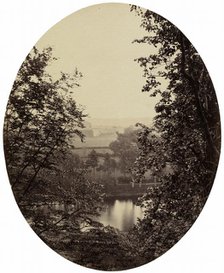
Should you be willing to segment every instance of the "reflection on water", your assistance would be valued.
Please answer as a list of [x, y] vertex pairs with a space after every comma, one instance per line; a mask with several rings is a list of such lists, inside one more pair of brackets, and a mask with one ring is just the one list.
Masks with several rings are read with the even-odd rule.
[[99, 215], [98, 221], [105, 225], [105, 226], [109, 225], [113, 227], [117, 228], [122, 231], [126, 231], [132, 227], [137, 222], [137, 218], [138, 218], [142, 219], [143, 215], [142, 209], [138, 206], [136, 206], [134, 200], [130, 199], [117, 199], [113, 200], [107, 200], [106, 203], [106, 207], [104, 211], [102, 213], [100, 217]]
[[[137, 218], [142, 219], [143, 215], [143, 211], [140, 207], [135, 205], [136, 199], [128, 198], [116, 198], [118, 199], [112, 198], [105, 200], [105, 207], [100, 216], [95, 219], [101, 223], [105, 226], [109, 225], [122, 231], [126, 231], [133, 227], [133, 225], [137, 223]], [[37, 207], [36, 209], [41, 210], [44, 215], [48, 215], [52, 213], [52, 208], [54, 212], [65, 212], [74, 211], [74, 205], [67, 205], [59, 203], [55, 203], [48, 205], [45, 204]]]

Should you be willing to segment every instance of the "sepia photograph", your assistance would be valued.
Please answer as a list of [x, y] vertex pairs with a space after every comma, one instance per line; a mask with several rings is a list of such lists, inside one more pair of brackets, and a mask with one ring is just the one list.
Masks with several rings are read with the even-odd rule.
[[4, 116], [3, 138], [5, 162], [12, 193], [20, 211], [36, 235], [52, 250], [69, 261], [86, 268], [107, 271], [118, 271], [136, 268], [156, 260], [178, 243], [193, 225], [200, 214], [210, 194], [218, 167], [221, 145], [221, 128], [219, 107], [214, 86], [204, 62], [194, 46], [178, 27], [162, 16], [148, 9], [131, 4], [105, 3], [90, 6], [79, 10], [66, 17], [51, 28], [37, 41], [21, 65], [12, 86]]

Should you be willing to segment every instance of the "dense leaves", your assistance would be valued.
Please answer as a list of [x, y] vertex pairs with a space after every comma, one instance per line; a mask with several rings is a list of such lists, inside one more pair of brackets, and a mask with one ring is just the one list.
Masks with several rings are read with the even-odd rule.
[[131, 169], [132, 168], [135, 161], [138, 153], [137, 134], [137, 130], [133, 130], [132, 126], [129, 128], [125, 129], [124, 133], [117, 133], [117, 138], [115, 141], [111, 142], [109, 146], [110, 148], [113, 152], [115, 156], [119, 158], [119, 164], [118, 166], [120, 170], [124, 173], [130, 173]]
[[[84, 227], [100, 226], [95, 220], [102, 207], [102, 186], [89, 178], [87, 167], [79, 157], [72, 153], [72, 141], [76, 135], [83, 141], [84, 136], [80, 129], [84, 127], [83, 122], [84, 114], [74, 99], [74, 92], [79, 80], [82, 76], [77, 70], [72, 74], [61, 73], [61, 76], [57, 79], [47, 73], [48, 66], [56, 60], [52, 55], [52, 49], [48, 48], [40, 51], [34, 47], [22, 65], [13, 86], [8, 103], [4, 127], [4, 145], [7, 167], [10, 180], [15, 197], [22, 212], [36, 233], [51, 247], [60, 252], [61, 248], [73, 239], [82, 236]], [[91, 166], [95, 166], [92, 159]]]
[[[220, 145], [220, 126], [218, 105], [212, 83], [202, 60], [188, 39], [171, 23], [162, 17], [147, 10], [132, 6], [137, 15], [141, 17], [142, 23], [141, 25], [149, 34], [141, 39], [134, 40], [135, 42], [148, 44], [149, 49], [152, 53], [145, 57], [141, 57], [136, 60], [143, 69], [143, 74], [147, 81], [141, 91], [149, 92], [150, 96], [158, 96], [158, 102], [155, 107], [157, 115], [154, 119], [154, 124], [152, 128], [142, 125], [142, 129], [139, 134], [140, 154], [135, 166], [136, 181], [140, 181], [146, 171], [150, 169], [160, 182], [160, 186], [148, 190], [141, 200], [141, 204], [144, 209], [144, 217], [136, 227], [137, 238], [142, 245], [142, 253], [146, 259], [151, 260], [159, 256], [171, 247], [181, 238], [194, 222], [201, 210], [207, 198], [213, 182], [218, 162]], [[172, 170], [167, 173], [161, 171], [168, 166]]]
[[[147, 10], [132, 6], [131, 10], [142, 19], [141, 27], [149, 33], [141, 39], [137, 39], [133, 42], [149, 45], [149, 55], [139, 57], [136, 61], [142, 68], [146, 80], [142, 90], [159, 99], [155, 107], [156, 114], [152, 127], [139, 123], [137, 131], [130, 128], [121, 133], [117, 133], [117, 139], [110, 144], [111, 154], [102, 154], [92, 150], [85, 159], [80, 158], [71, 148], [75, 136], [83, 140], [84, 136], [82, 132], [84, 115], [82, 110], [74, 99], [75, 88], [79, 86], [78, 82], [82, 75], [75, 69], [73, 74], [62, 73], [57, 79], [47, 73], [48, 66], [57, 59], [52, 56], [52, 49], [48, 48], [41, 51], [34, 48], [23, 63], [14, 83], [7, 108], [4, 127], [4, 146], [9, 177], [17, 201], [23, 213], [37, 234], [51, 247], [69, 260], [91, 268], [105, 270], [122, 270], [141, 265], [158, 257], [174, 245], [192, 225], [203, 207], [211, 188], [218, 163], [220, 146], [220, 123], [218, 106], [213, 86], [203, 62], [194, 48], [185, 36], [173, 25], [165, 19]], [[145, 191], [138, 204], [144, 209], [144, 216], [131, 231], [121, 232], [109, 226], [104, 226], [96, 220], [103, 207], [104, 196], [124, 196], [139, 195]], [[146, 190], [146, 173], [150, 173], [157, 183]], [[140, 183], [138, 188], [133, 183]]]
[[107, 175], [115, 172], [117, 167], [117, 163], [113, 157], [112, 159], [112, 156], [108, 153], [107, 153], [104, 155], [104, 159], [103, 164], [98, 167], [99, 172], [101, 170], [107, 173]]
[[7, 167], [11, 183], [16, 197], [19, 202], [26, 197], [29, 192], [38, 185], [38, 175], [42, 169], [51, 169], [55, 167], [54, 160], [55, 153], [59, 151], [63, 154], [70, 146], [69, 138], [77, 134], [82, 139], [83, 135], [79, 129], [83, 127], [83, 113], [77, 106], [72, 94], [75, 86], [78, 86], [77, 80], [82, 76], [77, 70], [71, 76], [62, 72], [60, 78], [55, 80], [51, 75], [47, 74], [46, 69], [51, 62], [56, 61], [52, 56], [52, 48], [45, 49], [41, 52], [34, 47], [22, 65], [19, 71], [11, 92], [7, 108], [4, 127], [4, 145]]
[[[44, 172], [39, 175], [43, 177], [45, 183], [41, 187], [39, 184], [39, 188], [35, 195], [33, 194], [28, 206], [25, 211], [26, 216], [30, 221], [35, 231], [40, 235], [47, 232], [57, 232], [61, 231], [74, 232], [72, 231], [80, 232], [87, 226], [92, 225], [96, 216], [98, 216], [103, 204], [102, 186], [98, 183], [89, 179], [87, 173], [88, 171], [83, 164], [84, 163], [78, 161], [76, 155], [68, 153], [63, 159], [59, 157], [57, 158], [58, 169], [51, 172]], [[45, 218], [40, 226], [40, 215]], [[31, 213], [29, 216], [29, 209]]]
[[89, 167], [93, 168], [93, 169], [97, 167], [98, 165], [98, 156], [95, 150], [92, 150], [88, 155], [88, 157], [86, 161], [86, 165]]

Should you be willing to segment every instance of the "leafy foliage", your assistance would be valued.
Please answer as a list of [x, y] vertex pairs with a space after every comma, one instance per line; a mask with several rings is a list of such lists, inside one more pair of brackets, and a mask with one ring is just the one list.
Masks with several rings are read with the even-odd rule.
[[98, 165], [98, 156], [95, 150], [92, 150], [88, 155], [88, 157], [86, 161], [86, 165], [89, 167], [93, 168], [93, 169], [97, 167]]
[[[57, 161], [58, 169], [47, 173], [45, 171], [39, 175], [44, 178], [44, 184], [39, 185], [39, 187], [35, 195], [33, 194], [28, 206], [22, 207], [26, 216], [30, 221], [35, 231], [40, 235], [43, 233], [55, 231], [54, 233], [66, 231], [71, 232], [75, 230], [77, 232], [81, 232], [82, 228], [91, 224], [94, 222], [94, 218], [98, 215], [102, 207], [103, 201], [103, 189], [100, 184], [88, 179], [87, 172], [88, 171], [85, 167], [83, 163], [74, 164], [77, 157], [68, 153], [63, 161], [59, 156]], [[40, 222], [40, 217], [43, 217], [42, 222]]]
[[12, 89], [7, 107], [4, 126], [4, 145], [7, 167], [11, 183], [16, 197], [19, 202], [26, 197], [28, 193], [38, 185], [38, 174], [43, 169], [50, 169], [55, 168], [54, 159], [55, 154], [59, 151], [63, 154], [70, 146], [69, 138], [77, 134], [82, 140], [84, 136], [79, 129], [83, 127], [83, 121], [84, 115], [81, 110], [77, 107], [76, 102], [72, 96], [74, 87], [78, 85], [77, 80], [83, 76], [76, 70], [73, 75], [62, 73], [59, 79], [54, 80], [52, 76], [46, 73], [46, 69], [49, 64], [56, 60], [52, 55], [52, 48], [45, 49], [41, 52], [34, 47], [20, 68]]
[[138, 152], [137, 135], [137, 131], [132, 129], [133, 128], [128, 128], [123, 132], [125, 133], [117, 133], [117, 139], [111, 143], [110, 142], [109, 148], [113, 151], [114, 155], [118, 157], [119, 159], [119, 164], [118, 166], [123, 173], [130, 173], [130, 171], [137, 157]]
[[[212, 186], [218, 162], [220, 146], [220, 128], [219, 111], [214, 89], [208, 73], [202, 60], [190, 42], [176, 27], [164, 18], [148, 10], [143, 10], [135, 6], [130, 9], [142, 18], [142, 26], [149, 34], [141, 39], [136, 39], [134, 42], [148, 44], [152, 54], [146, 57], [141, 57], [136, 60], [143, 69], [143, 75], [147, 80], [142, 89], [143, 92], [149, 92], [150, 96], [156, 96], [160, 99], [155, 108], [157, 114], [154, 120], [154, 124], [152, 128], [142, 125], [138, 140], [140, 144], [140, 155], [135, 166], [135, 172], [136, 181], [140, 181], [146, 171], [150, 169], [160, 182], [160, 186], [148, 190], [141, 200], [141, 204], [144, 209], [144, 218], [138, 224], [135, 230], [137, 239], [142, 245], [142, 253], [146, 259], [151, 260], [161, 255], [178, 241], [192, 225], [203, 207]], [[171, 166], [172, 172], [163, 174], [162, 169], [168, 165]]]
[[117, 162], [113, 159], [109, 153], [107, 153], [103, 155], [103, 163], [98, 166], [97, 171], [103, 171], [107, 176], [108, 178], [108, 175], [111, 175], [111, 173], [114, 173], [117, 167]]
[[[81, 160], [79, 156], [71, 152], [72, 140], [77, 135], [82, 141], [84, 136], [80, 129], [84, 127], [83, 122], [84, 114], [74, 99], [74, 89], [79, 85], [77, 81], [83, 76], [76, 70], [72, 75], [61, 73], [60, 79], [56, 79], [47, 73], [48, 65], [56, 60], [52, 55], [52, 49], [48, 48], [40, 51], [34, 47], [20, 68], [12, 89], [7, 108], [4, 127], [4, 147], [8, 172], [13, 191], [22, 212], [36, 233], [51, 247], [60, 252], [66, 246], [67, 250], [71, 251], [70, 242], [75, 238], [82, 237], [84, 229], [89, 226], [96, 227], [101, 225], [94, 220], [99, 213], [103, 204], [102, 186], [89, 178], [86, 164]], [[94, 153], [91, 159], [91, 166], [95, 168]]]
[[[4, 146], [8, 172], [15, 196], [22, 211], [38, 235], [52, 248], [72, 261], [91, 268], [106, 270], [122, 270], [141, 265], [154, 259], [162, 254], [175, 244], [191, 226], [200, 212], [209, 194], [215, 174], [218, 162], [220, 145], [220, 124], [218, 106], [213, 86], [203, 62], [194, 48], [188, 40], [178, 29], [165, 19], [147, 10], [147, 11], [132, 5], [131, 10], [141, 17], [142, 21], [141, 27], [148, 31], [148, 35], [134, 42], [148, 44], [150, 54], [146, 57], [140, 57], [136, 60], [143, 69], [143, 75], [147, 81], [141, 90], [159, 98], [155, 108], [157, 114], [151, 128], [143, 124], [138, 124], [140, 129], [136, 130], [127, 129], [123, 134], [117, 133], [117, 139], [109, 145], [118, 163], [108, 153], [104, 157], [103, 164], [99, 166], [98, 154], [93, 150], [84, 163], [77, 155], [68, 152], [72, 147], [70, 139], [77, 135], [82, 141], [84, 137], [80, 129], [84, 127], [83, 122], [85, 115], [74, 99], [74, 90], [82, 76], [77, 70], [71, 75], [64, 73], [57, 79], [47, 73], [48, 64], [57, 60], [52, 56], [52, 48], [47, 48], [41, 52], [34, 47], [20, 68], [9, 99], [4, 126]], [[137, 183], [142, 182], [148, 169], [157, 179], [159, 186], [148, 188], [139, 201], [144, 210], [144, 216], [130, 232], [121, 232], [109, 226], [105, 227], [96, 220], [102, 208], [104, 193], [123, 194], [141, 193], [146, 188], [142, 187], [137, 189], [126, 183], [131, 177]], [[112, 174], [118, 166], [125, 177], [115, 180]], [[97, 179], [96, 171], [109, 171], [105, 176]], [[105, 189], [100, 183], [105, 180]], [[169, 167], [169, 172], [163, 171]], [[118, 189], [117, 182], [121, 182]]]

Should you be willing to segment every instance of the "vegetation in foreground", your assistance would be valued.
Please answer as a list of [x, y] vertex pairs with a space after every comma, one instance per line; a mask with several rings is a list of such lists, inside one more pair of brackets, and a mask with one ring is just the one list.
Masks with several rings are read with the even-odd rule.
[[[204, 205], [210, 191], [218, 163], [220, 146], [220, 124], [218, 107], [213, 86], [201, 58], [187, 39], [180, 31], [165, 19], [151, 12], [132, 6], [130, 10], [142, 18], [142, 27], [150, 34], [134, 42], [145, 43], [158, 52], [145, 57], [140, 57], [136, 60], [142, 68], [146, 82], [142, 91], [149, 92], [151, 96], [159, 96], [159, 101], [155, 107], [157, 113], [152, 128], [139, 124], [137, 135], [137, 154], [130, 153], [130, 159], [126, 160], [125, 150], [120, 149], [129, 144], [127, 139], [120, 135], [117, 141], [110, 146], [123, 161], [120, 167], [129, 174], [135, 183], [142, 183], [146, 172], [150, 170], [159, 181], [160, 185], [146, 190], [139, 203], [144, 209], [144, 216], [133, 229], [125, 233], [110, 227], [104, 227], [93, 219], [101, 212], [105, 193], [103, 185], [88, 175], [89, 169], [95, 170], [94, 156], [84, 165], [75, 155], [70, 153], [72, 147], [69, 140], [76, 135], [82, 140], [84, 136], [81, 131], [85, 116], [72, 96], [82, 76], [76, 69], [72, 75], [62, 73], [59, 79], [55, 80], [46, 71], [47, 65], [56, 60], [52, 55], [52, 48], [45, 49], [41, 52], [34, 48], [20, 68], [10, 96], [5, 119], [4, 132], [4, 146], [9, 177], [15, 197], [24, 215], [38, 235], [52, 248], [70, 260], [91, 268], [106, 270], [121, 270], [135, 267], [155, 259], [173, 246], [186, 232], [194, 222]], [[104, 167], [112, 170], [114, 162], [108, 157]], [[173, 171], [167, 174], [162, 171], [168, 163]], [[161, 84], [161, 78], [166, 82], [166, 86]]]

